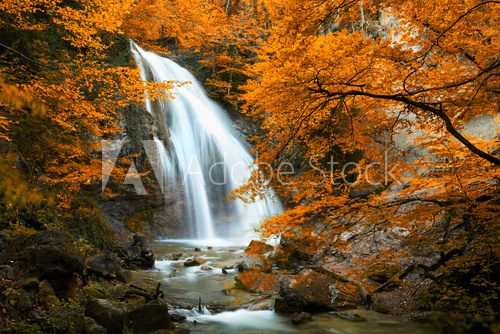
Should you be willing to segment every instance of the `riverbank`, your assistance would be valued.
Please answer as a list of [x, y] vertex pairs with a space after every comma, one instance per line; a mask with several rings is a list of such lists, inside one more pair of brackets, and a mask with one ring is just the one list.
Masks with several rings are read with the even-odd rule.
[[[161, 333], [294, 333], [388, 333], [442, 333], [442, 327], [433, 325], [431, 312], [411, 307], [415, 301], [415, 296], [408, 297], [400, 292], [415, 287], [406, 279], [411, 276], [409, 272], [392, 272], [392, 277], [401, 277], [401, 282], [382, 283], [376, 288], [359, 282], [332, 268], [330, 254], [324, 250], [321, 256], [310, 258], [288, 250], [294, 244], [285, 239], [273, 246], [254, 240], [249, 246], [228, 242], [212, 244], [206, 241], [178, 240], [152, 241], [148, 244], [144, 238], [134, 235], [121, 246], [100, 251], [61, 231], [49, 230], [40, 232], [5, 233], [0, 234], [0, 326], [2, 333], [151, 333], [161, 330]], [[371, 270], [372, 278], [381, 278], [383, 271]], [[381, 311], [382, 300], [388, 308]]]
[[[177, 319], [187, 318], [177, 326], [190, 329], [192, 333], [253, 333], [257, 332], [274, 333], [298, 332], [305, 333], [366, 333], [385, 333], [390, 330], [396, 333], [432, 333], [432, 327], [404, 319], [368, 310], [362, 305], [352, 305], [349, 310], [330, 310], [326, 308], [320, 312], [307, 313], [301, 310], [291, 314], [276, 312], [276, 301], [285, 299], [280, 294], [279, 283], [268, 287], [260, 286], [257, 278], [252, 288], [243, 285], [241, 278], [247, 273], [263, 266], [261, 259], [249, 255], [245, 252], [246, 246], [234, 244], [230, 246], [212, 246], [208, 243], [203, 245], [196, 241], [167, 241], [151, 243], [157, 258], [154, 269], [135, 273], [134, 281], [138, 284], [160, 282], [166, 294], [178, 303], [171, 312]], [[267, 273], [276, 276], [277, 281], [285, 280], [289, 274], [276, 267]]]

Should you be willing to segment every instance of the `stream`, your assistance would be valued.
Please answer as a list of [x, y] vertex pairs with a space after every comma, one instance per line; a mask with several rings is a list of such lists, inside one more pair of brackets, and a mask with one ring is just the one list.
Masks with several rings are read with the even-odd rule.
[[[354, 322], [341, 319], [329, 313], [313, 314], [313, 321], [298, 325], [293, 325], [289, 317], [275, 313], [272, 308], [275, 296], [261, 295], [232, 288], [237, 269], [226, 269], [224, 275], [222, 268], [228, 268], [241, 261], [252, 261], [244, 253], [244, 247], [235, 243], [220, 241], [213, 247], [201, 240], [165, 240], [152, 243], [151, 247], [157, 258], [154, 269], [136, 273], [135, 280], [139, 286], [143, 282], [161, 282], [162, 289], [169, 300], [174, 300], [180, 306], [169, 313], [188, 318], [184, 322], [179, 324], [179, 328], [189, 328], [192, 333], [295, 333], [382, 334], [386, 333], [397, 334], [429, 334], [433, 332], [428, 326], [407, 321], [361, 308], [350, 311], [367, 319], [362, 322]], [[202, 265], [184, 267], [185, 259], [196, 257], [206, 260]], [[198, 306], [201, 297], [201, 312]], [[196, 246], [202, 251], [194, 251]]]
[[[131, 49], [143, 79], [159, 82], [174, 80], [187, 84], [174, 86], [175, 99], [147, 100], [145, 107], [153, 117], [157, 131], [149, 155], [158, 157], [159, 163], [153, 164], [153, 169], [167, 200], [166, 209], [165, 225], [180, 219], [183, 225], [174, 229], [176, 240], [163, 240], [154, 242], [151, 246], [157, 260], [154, 269], [136, 273], [134, 285], [160, 283], [166, 297], [174, 306], [170, 308], [170, 315], [186, 319], [180, 326], [191, 329], [191, 333], [341, 333], [349, 334], [366, 333], [403, 333], [407, 334], [430, 333], [428, 329], [418, 324], [403, 322], [391, 317], [360, 309], [354, 311], [366, 321], [354, 322], [341, 319], [329, 313], [313, 314], [313, 321], [296, 326], [292, 324], [289, 317], [277, 314], [273, 310], [275, 296], [266, 296], [233, 289], [238, 269], [233, 269], [235, 264], [243, 261], [251, 267], [252, 259], [245, 256], [244, 247], [264, 219], [282, 213], [283, 206], [271, 188], [264, 188], [261, 195], [251, 203], [237, 198], [230, 201], [232, 192], [243, 185], [256, 169], [254, 158], [249, 152], [240, 133], [235, 128], [223, 108], [210, 99], [203, 87], [189, 71], [168, 58], [144, 50], [131, 41]], [[202, 262], [188, 267], [184, 265], [186, 259], [198, 257]], [[182, 240], [183, 235], [192, 239]], [[231, 242], [232, 238], [237, 238], [238, 242]]]

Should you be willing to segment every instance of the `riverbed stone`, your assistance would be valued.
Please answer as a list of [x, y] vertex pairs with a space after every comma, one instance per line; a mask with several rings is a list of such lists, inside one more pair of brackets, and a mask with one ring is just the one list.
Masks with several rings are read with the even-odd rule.
[[313, 320], [311, 314], [307, 312], [299, 312], [301, 313], [296, 313], [292, 314], [290, 319], [292, 323], [292, 324], [297, 325], [305, 323]]
[[170, 318], [167, 305], [160, 301], [156, 300], [148, 303], [130, 312], [126, 316], [126, 326], [135, 333], [148, 333], [152, 331], [168, 329], [169, 330], [176, 329]]
[[366, 318], [354, 313], [348, 312], [343, 312], [333, 311], [329, 313], [339, 318], [345, 320], [353, 322], [366, 322], [367, 320]]
[[184, 261], [184, 267], [198, 266], [198, 262], [193, 258], [191, 258]]
[[198, 266], [203, 264], [207, 261], [205, 259], [201, 258], [189, 258], [184, 262], [184, 266], [187, 267]]
[[274, 308], [274, 299], [272, 298], [261, 298], [250, 303], [246, 308], [251, 311], [271, 310]]
[[175, 254], [171, 254], [169, 257], [170, 260], [177, 261], [181, 258], [182, 258], [183, 254], [181, 253], [174, 253]]

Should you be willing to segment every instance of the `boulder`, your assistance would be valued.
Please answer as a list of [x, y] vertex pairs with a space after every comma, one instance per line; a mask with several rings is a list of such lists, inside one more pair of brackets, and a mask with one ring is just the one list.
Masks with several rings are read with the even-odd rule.
[[254, 255], [262, 255], [266, 253], [270, 252], [274, 250], [274, 247], [261, 241], [257, 240], [252, 240], [249, 244], [245, 250], [247, 254]]
[[404, 310], [402, 297], [399, 295], [399, 291], [387, 291], [383, 292], [376, 293], [371, 296], [371, 305], [374, 311], [381, 313], [388, 314], [395, 314], [399, 312], [399, 310]]
[[17, 296], [15, 304], [16, 308], [18, 311], [25, 312], [30, 310], [35, 307], [34, 301], [31, 295], [28, 293], [22, 290], [20, 290], [18, 295]]
[[85, 316], [89, 317], [97, 321], [97, 323], [105, 328], [109, 334], [122, 334], [124, 326], [125, 314], [124, 310], [120, 307], [115, 305], [108, 301], [104, 299], [92, 299], [86, 303]]
[[48, 280], [44, 280], [39, 283], [39, 292], [37, 297], [38, 299], [39, 304], [45, 307], [50, 307], [50, 305], [56, 305], [59, 301], [52, 286]]
[[167, 305], [160, 301], [156, 300], [148, 303], [128, 313], [125, 320], [127, 328], [131, 330], [134, 333], [148, 333], [152, 331], [168, 329], [176, 329], [170, 318]]
[[29, 236], [19, 234], [12, 237], [4, 233], [0, 233], [0, 263], [5, 264], [9, 264], [15, 267], [18, 260], [23, 254], [26, 249], [34, 247], [45, 246], [61, 247], [70, 246], [69, 249], [73, 249], [72, 244], [74, 240], [69, 234], [58, 231], [45, 231]]
[[300, 266], [310, 263], [317, 255], [317, 251], [324, 246], [323, 241], [310, 238], [298, 237], [293, 238], [291, 237], [282, 237], [281, 239], [275, 255], [275, 261], [278, 267], [286, 269], [295, 269]]
[[181, 253], [174, 253], [175, 254], [171, 254], [169, 257], [170, 260], [177, 261], [181, 258], [182, 258], [183, 254]]
[[161, 330], [149, 332], [148, 334], [189, 334], [191, 333], [190, 329], [186, 328], [176, 328], [178, 329], [170, 330]]
[[235, 277], [235, 286], [236, 288], [252, 292], [263, 293], [269, 293], [273, 294], [278, 292], [279, 286], [278, 276], [274, 274], [270, 273], [263, 272], [256, 268], [251, 268], [251, 269], [241, 272]]
[[26, 291], [38, 291], [39, 287], [39, 283], [40, 283], [38, 279], [33, 277], [31, 277], [29, 278], [23, 279], [16, 282], [16, 286], [20, 287], [21, 288]]
[[62, 247], [46, 246], [39, 246], [26, 249], [20, 260], [25, 266], [24, 268], [30, 273], [39, 277], [49, 276], [53, 274], [82, 274], [84, 269], [84, 264], [83, 257]]
[[132, 236], [133, 240], [133, 245], [136, 245], [141, 247], [145, 247], [146, 245], [146, 241], [145, 237], [141, 235], [136, 234]]
[[404, 315], [403, 318], [405, 321], [409, 321], [423, 323], [427, 323], [431, 321], [433, 313], [430, 311], [424, 311], [416, 310], [418, 311], [413, 311], [408, 314]]
[[313, 320], [311, 314], [306, 312], [299, 312], [301, 313], [296, 313], [292, 314], [290, 319], [291, 319], [292, 324], [297, 325], [307, 322], [308, 322]]
[[35, 234], [27, 238], [26, 242], [27, 242], [28, 246], [37, 245], [60, 246], [69, 246], [75, 239], [69, 234], [65, 232], [52, 230], [50, 231], [46, 231]]
[[398, 265], [387, 263], [378, 262], [370, 265], [365, 271], [366, 276], [371, 280], [378, 283], [382, 284], [386, 282], [391, 278], [399, 273], [401, 269]]
[[2, 232], [0, 232], [0, 253], [3, 253], [6, 248], [7, 248], [9, 243], [10, 243], [11, 239], [12, 238], [8, 235]]
[[279, 292], [280, 298], [275, 300], [275, 312], [289, 314], [304, 312], [320, 312], [346, 308], [346, 304], [352, 307], [356, 307], [355, 303], [356, 301], [341, 289], [337, 287], [341, 285], [337, 280], [328, 276], [311, 270], [299, 275], [294, 275], [281, 281]]
[[249, 266], [243, 261], [240, 262], [236, 264], [235, 263], [235, 267], [238, 271], [239, 272], [243, 272], [249, 269]]
[[40, 280], [47, 280], [51, 283], [58, 298], [65, 299], [75, 296], [76, 290], [80, 283], [80, 277], [82, 276], [84, 268], [84, 260], [83, 256], [74, 250], [74, 239], [69, 235], [65, 233], [57, 231], [44, 231], [24, 239], [12, 242], [7, 252], [13, 261], [12, 265], [25, 272], [29, 275]]
[[184, 262], [184, 266], [187, 267], [198, 266], [203, 264], [207, 261], [205, 259], [201, 258], [189, 258]]
[[130, 273], [126, 270], [122, 268], [121, 262], [119, 258], [113, 253], [109, 252], [104, 252], [93, 257], [87, 260], [86, 269], [88, 275], [92, 275], [96, 277], [101, 277], [105, 279], [117, 279], [125, 283], [129, 282], [131, 278]]
[[102, 326], [98, 324], [95, 320], [89, 317], [84, 317], [83, 326], [83, 334], [107, 334], [107, 329]]

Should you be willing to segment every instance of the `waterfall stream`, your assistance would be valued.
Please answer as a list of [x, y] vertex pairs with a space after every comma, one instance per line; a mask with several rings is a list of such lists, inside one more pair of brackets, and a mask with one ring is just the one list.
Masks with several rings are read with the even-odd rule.
[[173, 61], [154, 53], [145, 51], [131, 41], [132, 52], [141, 71], [142, 79], [159, 82], [172, 80], [190, 83], [174, 88], [175, 98], [171, 101], [161, 100], [146, 100], [146, 109], [153, 115], [158, 131], [154, 141], [160, 162], [163, 183], [161, 186], [163, 191], [182, 198], [181, 208], [183, 220], [187, 223], [185, 237], [203, 240], [229, 239], [247, 237], [267, 217], [280, 213], [283, 209], [270, 188], [264, 196], [249, 204], [239, 199], [229, 199], [232, 192], [247, 180], [254, 167], [254, 160], [240, 140], [224, 110], [208, 97], [202, 86], [190, 72]]
[[[133, 283], [137, 286], [151, 282], [159, 282], [177, 307], [169, 312], [185, 321], [177, 324], [178, 328], [187, 328], [193, 333], [312, 333], [337, 333], [341, 334], [380, 333], [409, 333], [416, 334], [431, 333], [419, 325], [397, 321], [390, 317], [360, 309], [355, 311], [366, 318], [365, 322], [352, 322], [338, 318], [328, 313], [314, 314], [314, 322], [293, 327], [288, 317], [274, 312], [273, 307], [276, 296], [256, 294], [236, 288], [235, 278], [238, 273], [238, 263], [255, 264], [260, 260], [245, 256], [244, 244], [253, 236], [253, 230], [267, 217], [280, 213], [282, 209], [280, 202], [275, 199], [272, 189], [268, 189], [263, 197], [249, 204], [238, 199], [230, 200], [231, 192], [247, 180], [255, 164], [254, 160], [240, 140], [224, 110], [208, 97], [205, 91], [190, 72], [169, 59], [151, 52], [147, 52], [132, 42], [131, 47], [143, 80], [162, 82], [168, 80], [190, 83], [174, 88], [175, 99], [171, 101], [162, 100], [146, 100], [146, 108], [154, 118], [156, 135], [147, 155], [156, 155], [158, 162], [153, 168], [156, 175], [160, 171], [161, 188], [167, 198], [167, 194], [174, 195], [174, 201], [180, 203], [180, 216], [186, 224], [184, 234], [174, 240], [157, 240], [152, 245], [156, 260], [154, 270], [135, 272]], [[196, 265], [186, 265], [186, 261], [196, 258], [201, 261]]]

